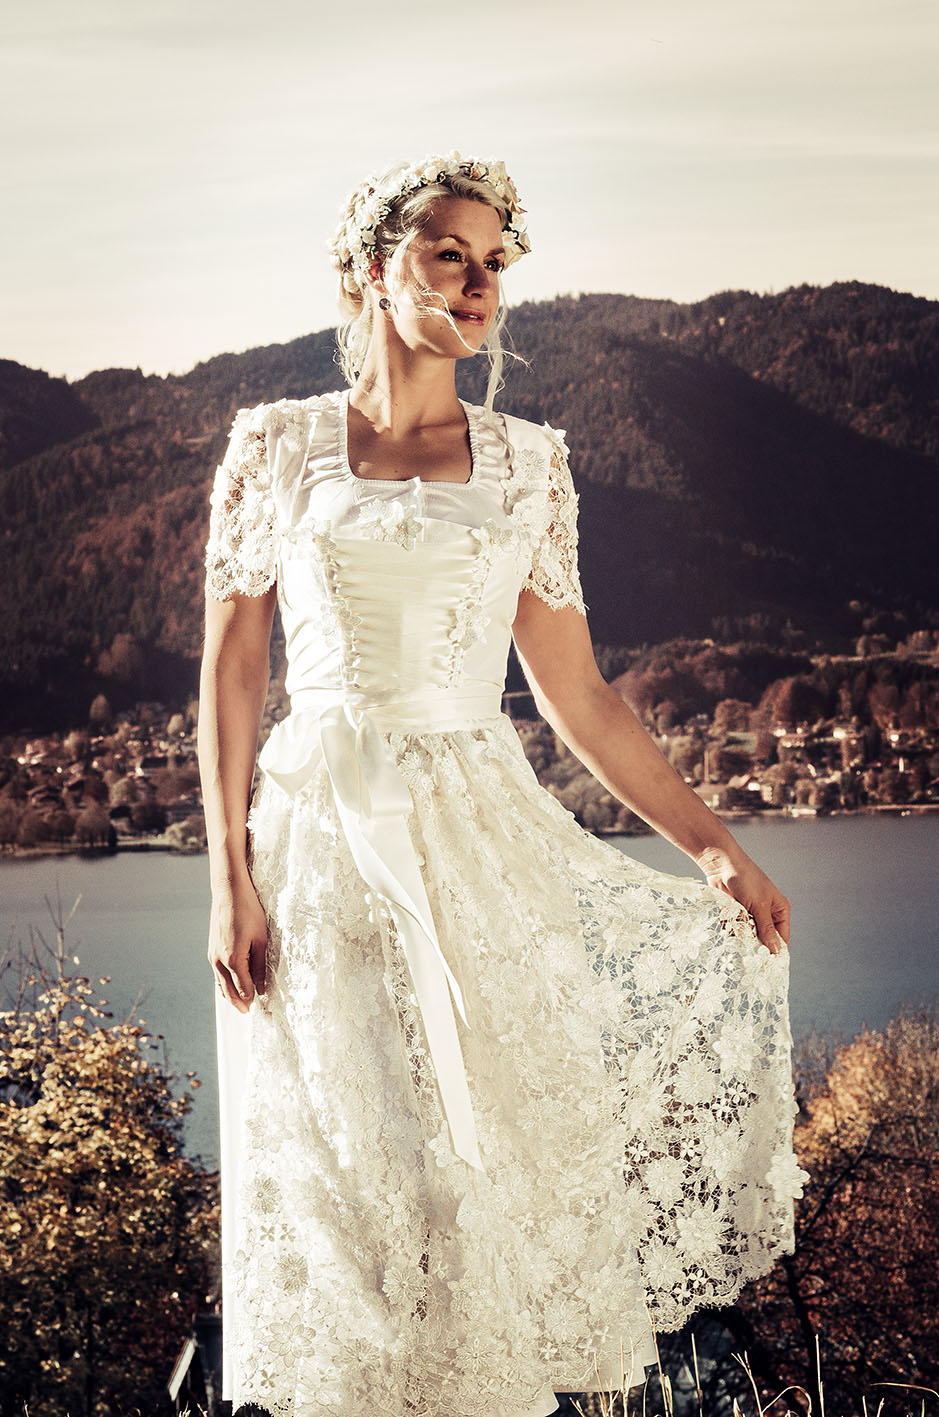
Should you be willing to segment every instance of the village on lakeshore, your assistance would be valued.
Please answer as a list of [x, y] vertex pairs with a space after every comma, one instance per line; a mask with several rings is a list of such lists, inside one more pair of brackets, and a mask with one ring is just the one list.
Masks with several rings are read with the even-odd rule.
[[[756, 706], [741, 699], [723, 698], [710, 711], [684, 716], [668, 697], [643, 709], [641, 715], [669, 760], [716, 813], [731, 816], [773, 813], [792, 816], [864, 811], [910, 812], [939, 809], [939, 731], [932, 703], [899, 691], [883, 663], [934, 665], [939, 661], [939, 633], [922, 630], [885, 656], [886, 646], [860, 642], [856, 658], [817, 657], [816, 673], [840, 676], [839, 715], [799, 718], [808, 701], [797, 679], [773, 685]], [[150, 701], [114, 715], [105, 694], [93, 700], [86, 724], [63, 734], [8, 735], [0, 741], [0, 851], [9, 857], [58, 852], [156, 849], [199, 853], [206, 845], [196, 748], [197, 698], [178, 710]], [[605, 790], [538, 715], [529, 692], [507, 692], [503, 700], [538, 779], [585, 828], [599, 834], [642, 834], [646, 826]], [[852, 704], [846, 683], [858, 684], [873, 651], [879, 651], [880, 677]], [[273, 685], [260, 736], [288, 710], [281, 685]]]

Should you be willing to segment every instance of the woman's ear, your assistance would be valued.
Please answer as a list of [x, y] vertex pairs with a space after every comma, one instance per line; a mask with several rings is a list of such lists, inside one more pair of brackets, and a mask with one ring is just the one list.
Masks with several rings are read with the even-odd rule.
[[368, 283], [379, 295], [384, 295], [388, 293], [383, 279], [383, 264], [380, 258], [376, 257], [369, 262], [365, 272]]

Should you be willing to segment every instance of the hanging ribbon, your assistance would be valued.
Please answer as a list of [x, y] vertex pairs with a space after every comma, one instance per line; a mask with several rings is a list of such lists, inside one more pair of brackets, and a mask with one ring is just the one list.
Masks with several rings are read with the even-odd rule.
[[[389, 726], [415, 727], [416, 706], [407, 706], [404, 716], [396, 718], [394, 705], [362, 706], [332, 692], [321, 707], [300, 708], [274, 728], [258, 760], [263, 772], [293, 796], [313, 777], [321, 762], [325, 764], [340, 821], [354, 861], [365, 883], [383, 898], [392, 912], [413, 984], [455, 1153], [475, 1168], [483, 1172], [463, 1059], [450, 994], [465, 1025], [469, 1027], [460, 986], [443, 956], [407, 823], [414, 802], [372, 714]], [[467, 709], [476, 708], [475, 722], [499, 712], [499, 692], [476, 690], [471, 694], [449, 695], [443, 709], [452, 721], [456, 709], [465, 725]], [[428, 729], [434, 716], [425, 699], [423, 729]]]

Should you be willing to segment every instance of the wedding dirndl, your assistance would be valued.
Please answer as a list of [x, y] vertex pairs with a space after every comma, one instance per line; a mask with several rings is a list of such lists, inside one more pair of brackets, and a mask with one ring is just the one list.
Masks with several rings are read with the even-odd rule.
[[615, 1388], [656, 1359], [650, 1332], [676, 1329], [699, 1308], [724, 1304], [793, 1247], [793, 1205], [805, 1177], [794, 1159], [787, 952], [771, 955], [736, 902], [700, 881], [657, 873], [589, 834], [537, 780], [500, 701], [519, 592], [584, 612], [577, 566], [577, 505], [562, 432], [465, 403], [473, 461], [468, 483], [359, 479], [347, 459], [347, 391], [240, 410], [212, 493], [206, 588], [219, 599], [276, 588], [287, 648], [290, 713], [269, 734], [248, 818], [250, 871], [269, 921], [268, 988], [241, 1014], [216, 992], [221, 1111], [224, 1398], [287, 1417], [547, 1417], [559, 1392]]

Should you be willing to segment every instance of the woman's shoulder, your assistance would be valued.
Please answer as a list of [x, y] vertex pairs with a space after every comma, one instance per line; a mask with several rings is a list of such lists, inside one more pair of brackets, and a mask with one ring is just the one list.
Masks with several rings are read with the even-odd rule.
[[264, 402], [238, 409], [233, 421], [232, 431], [244, 435], [263, 436], [271, 441], [278, 439], [299, 443], [309, 435], [310, 429], [318, 414], [338, 406], [341, 391], [330, 391], [302, 398], [285, 397], [275, 401]]
[[489, 412], [484, 405], [476, 405], [477, 413], [486, 420], [501, 423], [513, 451], [527, 451], [546, 455], [553, 460], [556, 454], [567, 457], [569, 451], [565, 442], [566, 430], [554, 426], [548, 422], [539, 423], [521, 416], [503, 411]]

